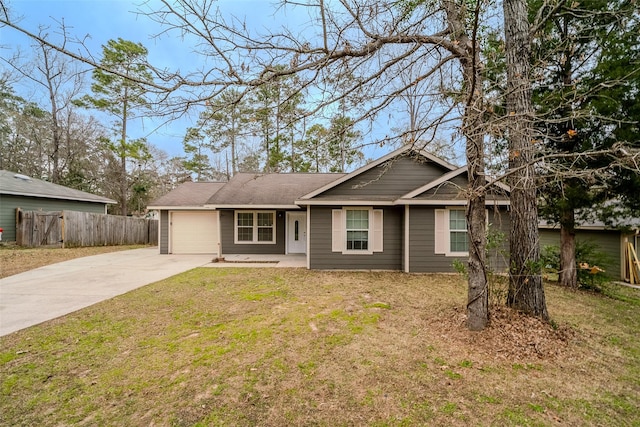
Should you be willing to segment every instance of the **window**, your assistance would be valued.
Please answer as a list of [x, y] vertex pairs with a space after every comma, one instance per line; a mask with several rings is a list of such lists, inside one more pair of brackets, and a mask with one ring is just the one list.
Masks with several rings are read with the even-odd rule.
[[383, 210], [368, 208], [345, 208], [332, 210], [332, 252], [341, 252], [345, 254], [370, 254], [383, 251]]
[[464, 209], [435, 209], [435, 237], [434, 248], [436, 254], [443, 254], [447, 256], [463, 256], [468, 254], [468, 238], [466, 218], [466, 214]]
[[246, 243], [275, 243], [275, 212], [272, 211], [242, 212], [235, 211], [235, 243], [239, 244]]
[[368, 250], [369, 230], [369, 210], [346, 210], [346, 250]]
[[450, 210], [449, 215], [450, 248], [450, 252], [468, 252], [468, 239], [467, 232], [466, 215], [464, 210]]
[[240, 242], [253, 242], [253, 213], [242, 212], [237, 214], [237, 240]]

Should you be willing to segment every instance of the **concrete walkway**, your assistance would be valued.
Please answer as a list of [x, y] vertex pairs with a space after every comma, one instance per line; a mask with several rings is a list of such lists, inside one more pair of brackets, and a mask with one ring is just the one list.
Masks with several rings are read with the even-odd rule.
[[0, 336], [8, 334], [73, 312], [101, 301], [109, 299], [140, 287], [198, 267], [222, 268], [227, 267], [306, 267], [306, 256], [299, 255], [225, 255], [226, 262], [211, 263], [213, 255], [160, 255], [157, 248], [144, 248], [85, 257], [50, 265], [5, 278], [0, 279]]
[[306, 268], [306, 254], [271, 255], [258, 254], [246, 255], [241, 255], [237, 254], [227, 255], [225, 253], [223, 262], [216, 262], [208, 265], [205, 267], [255, 267], [300, 268]]
[[144, 248], [85, 257], [50, 265], [5, 278], [0, 279], [0, 336], [64, 315], [143, 286], [197, 267], [203, 266], [211, 263], [212, 255], [158, 255], [158, 248]]

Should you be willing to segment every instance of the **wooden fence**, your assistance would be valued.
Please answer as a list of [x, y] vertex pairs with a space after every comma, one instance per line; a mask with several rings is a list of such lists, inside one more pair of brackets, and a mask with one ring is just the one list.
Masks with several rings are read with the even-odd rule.
[[30, 247], [41, 246], [52, 246], [73, 247], [115, 245], [144, 244], [156, 245], [158, 241], [158, 221], [154, 220], [74, 211], [57, 211], [53, 212], [35, 211], [23, 211], [18, 209], [17, 213], [16, 236], [17, 245]]

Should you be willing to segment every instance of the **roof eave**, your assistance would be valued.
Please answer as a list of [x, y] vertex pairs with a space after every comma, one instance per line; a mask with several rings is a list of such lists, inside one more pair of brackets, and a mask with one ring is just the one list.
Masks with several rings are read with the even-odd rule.
[[334, 206], [338, 205], [353, 206], [369, 206], [373, 205], [380, 206], [392, 206], [394, 203], [394, 201], [366, 200], [358, 200], [336, 199], [324, 199], [320, 200], [296, 200], [296, 204], [303, 206]]
[[32, 193], [19, 192], [3, 190], [0, 193], [1, 194], [29, 197], [44, 198], [54, 199], [61, 200], [69, 200], [87, 202], [107, 204], [118, 204], [118, 202], [114, 200], [105, 198], [104, 200], [99, 200], [86, 198], [76, 197], [70, 197], [58, 195], [52, 195]]
[[[430, 206], [447, 205], [464, 206], [469, 202], [465, 199], [443, 199], [439, 200], [435, 199], [399, 199], [394, 202], [394, 205], [417, 205]], [[510, 202], [507, 200], [485, 200], [485, 206], [509, 206]]]
[[215, 210], [215, 208], [208, 207], [201, 205], [149, 205], [146, 209], [153, 210]]
[[243, 209], [254, 210], [258, 209], [281, 210], [300, 210], [300, 206], [293, 204], [290, 205], [286, 204], [283, 205], [279, 204], [216, 204], [214, 205], [203, 205], [207, 208], [212, 209]]

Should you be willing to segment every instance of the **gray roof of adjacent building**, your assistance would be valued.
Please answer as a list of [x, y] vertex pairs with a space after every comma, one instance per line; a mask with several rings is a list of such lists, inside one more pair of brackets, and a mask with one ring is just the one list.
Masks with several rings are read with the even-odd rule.
[[164, 207], [199, 207], [204, 206], [209, 199], [228, 183], [225, 182], [184, 182], [174, 189], [150, 203], [148, 208], [153, 209]]
[[49, 182], [6, 170], [0, 170], [0, 194], [31, 197], [57, 199], [99, 203], [110, 204], [116, 204], [117, 202], [111, 199]]

